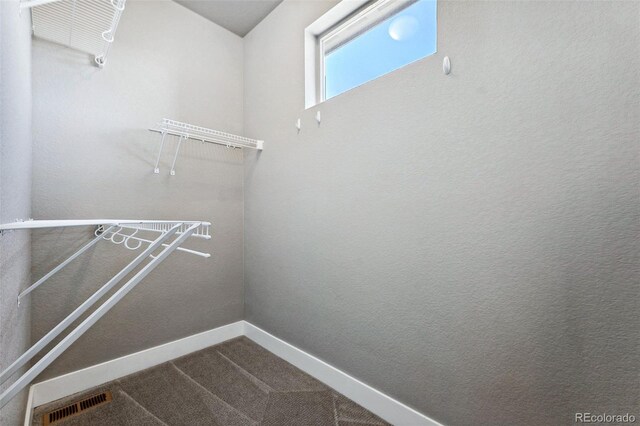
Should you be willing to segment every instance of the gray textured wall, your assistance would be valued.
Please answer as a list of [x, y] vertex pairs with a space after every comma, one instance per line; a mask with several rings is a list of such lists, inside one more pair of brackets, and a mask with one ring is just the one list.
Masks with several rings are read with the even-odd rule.
[[[30, 76], [31, 70], [31, 39], [29, 14], [19, 14], [19, 1], [0, 1], [0, 223], [12, 222], [18, 219], [29, 219], [31, 212], [31, 110], [32, 105]], [[30, 272], [30, 233], [23, 231], [16, 231], [0, 236], [0, 371], [17, 358], [29, 342], [29, 304], [25, 303], [18, 307], [16, 302], [18, 293], [29, 284]], [[18, 425], [24, 413], [25, 391], [0, 411], [0, 425]], [[0, 392], [8, 387], [9, 382], [0, 388]]]
[[[157, 269], [59, 359], [39, 379], [57, 375], [239, 320], [243, 317], [243, 221], [243, 159], [240, 150], [191, 142], [183, 145], [177, 164], [177, 176], [169, 176], [174, 138], [162, 158], [160, 176], [152, 173], [160, 135], [145, 130], [166, 117], [236, 133], [242, 133], [242, 39], [171, 1], [128, 1], [106, 66], [102, 71], [91, 65], [89, 56], [46, 42], [34, 40], [33, 61], [34, 129], [33, 212], [37, 219], [132, 218], [206, 220], [213, 222], [214, 238], [209, 241], [192, 241], [184, 246], [213, 253], [209, 260], [176, 252]], [[139, 253], [103, 242], [33, 293], [32, 340], [38, 339]], [[33, 279], [37, 279], [92, 238], [91, 231], [69, 229], [33, 232]]]
[[[245, 158], [245, 271], [246, 319], [448, 425], [572, 425], [574, 411], [640, 413], [639, 357], [640, 330], [639, 261], [640, 2], [439, 2], [438, 54], [304, 111], [303, 29], [331, 6], [324, 2], [286, 1], [247, 36], [245, 44], [245, 134], [266, 139], [268, 148], [258, 156], [250, 152]], [[443, 56], [451, 57], [453, 73], [445, 77], [442, 72]], [[315, 110], [322, 111], [322, 125], [314, 124]], [[303, 129], [298, 135], [293, 124], [301, 116]]]

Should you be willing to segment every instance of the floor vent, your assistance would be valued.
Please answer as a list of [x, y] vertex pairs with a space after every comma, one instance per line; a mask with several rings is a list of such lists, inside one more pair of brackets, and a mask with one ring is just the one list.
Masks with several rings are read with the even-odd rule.
[[79, 414], [91, 408], [110, 402], [112, 399], [112, 393], [109, 391], [94, 395], [45, 414], [44, 417], [44, 426], [54, 424], [60, 421]]

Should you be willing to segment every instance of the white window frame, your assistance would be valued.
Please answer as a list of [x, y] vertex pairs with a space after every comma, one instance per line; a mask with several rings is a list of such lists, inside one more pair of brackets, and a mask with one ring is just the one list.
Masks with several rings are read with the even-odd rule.
[[347, 43], [385, 19], [416, 2], [417, 0], [344, 0], [305, 29], [305, 107], [309, 108], [325, 101], [325, 72], [324, 59], [327, 53]]

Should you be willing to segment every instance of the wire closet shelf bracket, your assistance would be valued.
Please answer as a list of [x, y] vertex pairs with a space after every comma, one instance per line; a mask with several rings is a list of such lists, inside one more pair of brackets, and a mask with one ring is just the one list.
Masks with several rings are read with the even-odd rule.
[[0, 384], [4, 383], [19, 370], [24, 367], [40, 352], [130, 274], [142, 265], [140, 269], [51, 349], [0, 394], [0, 409], [4, 406], [33, 380], [81, 336], [175, 250], [207, 258], [210, 254], [184, 248], [180, 246], [189, 238], [211, 239], [210, 223], [201, 221], [116, 220], [36, 220], [22, 221], [0, 225], [0, 236], [7, 232], [33, 229], [88, 226], [93, 227], [94, 237], [76, 252], [18, 295], [18, 302], [87, 250], [103, 240], [122, 246], [129, 250], [143, 250], [136, 257], [58, 324], [0, 373]]
[[154, 168], [154, 173], [159, 174], [159, 165], [167, 135], [177, 136], [178, 140], [171, 167], [170, 175], [175, 175], [175, 167], [179, 151], [183, 142], [187, 140], [191, 140], [221, 145], [231, 148], [243, 148], [263, 150], [264, 141], [236, 135], [216, 130], [206, 128], [178, 121], [164, 118], [158, 125], [158, 128], [150, 128], [149, 131], [160, 133], [161, 135], [160, 145]]

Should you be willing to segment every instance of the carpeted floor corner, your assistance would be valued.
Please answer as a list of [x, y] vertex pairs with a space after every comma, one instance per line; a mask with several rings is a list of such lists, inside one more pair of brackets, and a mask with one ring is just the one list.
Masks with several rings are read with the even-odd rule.
[[90, 426], [201, 425], [237, 426], [242, 425], [285, 426], [289, 425], [342, 426], [389, 425], [383, 420], [245, 337], [240, 337], [106, 384], [97, 388], [38, 407], [34, 410], [33, 425], [43, 425], [45, 414], [80, 399], [108, 390], [112, 392], [112, 401], [54, 423], [60, 426]]

